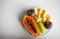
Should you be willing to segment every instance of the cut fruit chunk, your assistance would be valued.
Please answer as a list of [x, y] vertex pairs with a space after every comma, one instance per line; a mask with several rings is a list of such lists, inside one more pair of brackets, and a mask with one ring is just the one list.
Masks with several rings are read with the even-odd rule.
[[[35, 37], [39, 36], [40, 34], [40, 32], [36, 23], [34, 19], [30, 16], [24, 16], [23, 21], [23, 23], [27, 30]], [[28, 17], [29, 21], [31, 21], [32, 24], [35, 30], [34, 32], [33, 30], [26, 20], [27, 20]], [[35, 33], [35, 31], [36, 31], [36, 32]]]
[[46, 10], [43, 10], [41, 15], [42, 17], [46, 14]]
[[46, 20], [49, 21], [50, 21], [50, 15], [47, 14], [46, 16]]
[[37, 8], [34, 8], [34, 11], [37, 16]]
[[41, 14], [41, 9], [39, 7], [37, 10], [37, 14], [40, 18]]
[[39, 28], [39, 29], [41, 33], [46, 33], [46, 29], [43, 23], [39, 22], [37, 23]]

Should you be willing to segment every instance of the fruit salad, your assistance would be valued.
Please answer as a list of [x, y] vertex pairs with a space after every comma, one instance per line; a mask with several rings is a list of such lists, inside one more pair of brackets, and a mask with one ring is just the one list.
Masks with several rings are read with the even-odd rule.
[[41, 35], [41, 33], [46, 33], [47, 28], [48, 29], [51, 29], [52, 27], [52, 22], [50, 20], [50, 15], [48, 14], [46, 14], [46, 10], [42, 10], [39, 8], [36, 8], [28, 10], [26, 14], [23, 19], [23, 24], [26, 29], [30, 32], [32, 36], [37, 37]]

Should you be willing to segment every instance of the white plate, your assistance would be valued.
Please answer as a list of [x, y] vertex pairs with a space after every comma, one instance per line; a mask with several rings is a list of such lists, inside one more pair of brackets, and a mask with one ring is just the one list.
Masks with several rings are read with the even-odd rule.
[[59, 28], [60, 30], [60, 25], [59, 27], [60, 21], [58, 20], [60, 20], [59, 16], [60, 18], [60, 0], [2, 0], [0, 1], [1, 5], [0, 10], [1, 8], [0, 19], [0, 26], [1, 24], [0, 29], [0, 36], [3, 38], [20, 38], [24, 39], [22, 38], [29, 39], [27, 38], [33, 39], [33, 37], [29, 34], [26, 33], [22, 26], [21, 21], [19, 21], [19, 15], [21, 20], [22, 19], [26, 9], [27, 12], [28, 9], [38, 7], [36, 8], [46, 9], [48, 14], [50, 14], [51, 18], [51, 20], [53, 23], [53, 27], [49, 33], [42, 37], [40, 37], [38, 38], [45, 39], [59, 39], [60, 37], [59, 33], [60, 34]]

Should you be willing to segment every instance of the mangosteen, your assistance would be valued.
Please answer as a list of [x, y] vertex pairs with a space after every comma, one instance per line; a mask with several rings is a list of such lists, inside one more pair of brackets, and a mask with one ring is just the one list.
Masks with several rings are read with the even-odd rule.
[[52, 27], [52, 22], [48, 21], [50, 22], [45, 21], [47, 22], [44, 22], [44, 24], [47, 29], [51, 29]]
[[34, 9], [31, 9], [27, 11], [27, 15], [31, 16], [35, 16], [35, 14]]

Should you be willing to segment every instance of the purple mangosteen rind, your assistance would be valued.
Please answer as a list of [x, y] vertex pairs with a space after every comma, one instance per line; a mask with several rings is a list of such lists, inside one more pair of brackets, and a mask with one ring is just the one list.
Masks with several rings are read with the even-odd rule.
[[45, 25], [46, 29], [51, 29], [52, 27], [52, 22], [48, 21], [50, 22], [44, 22], [44, 27]]
[[31, 16], [35, 16], [35, 14], [34, 9], [31, 9], [27, 11], [27, 15]]

